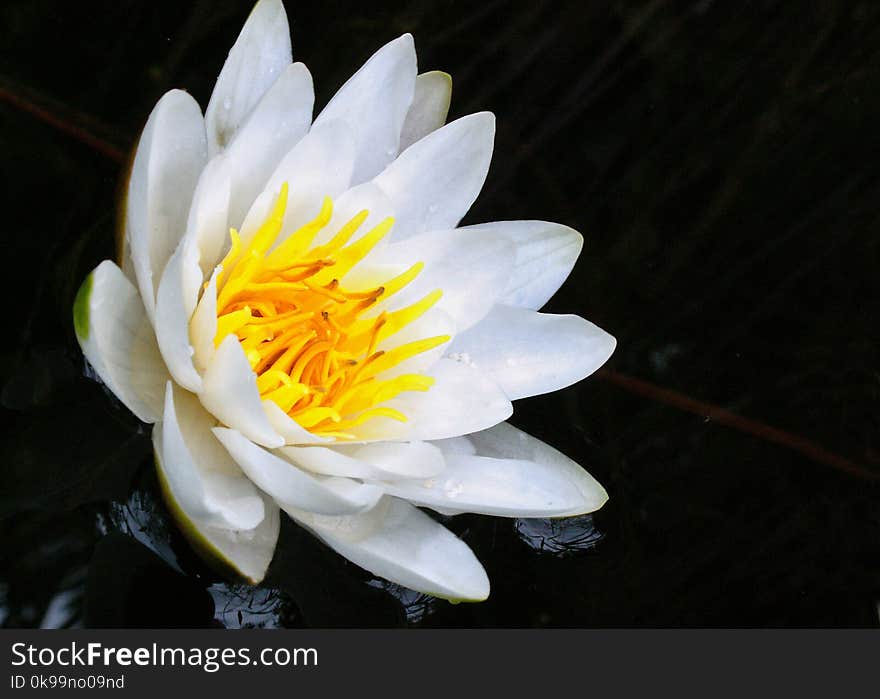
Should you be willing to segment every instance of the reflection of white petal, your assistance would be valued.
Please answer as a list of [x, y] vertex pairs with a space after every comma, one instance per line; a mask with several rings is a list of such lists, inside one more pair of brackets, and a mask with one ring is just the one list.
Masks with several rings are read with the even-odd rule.
[[504, 237], [514, 244], [516, 252], [515, 264], [499, 299], [499, 303], [535, 309], [542, 307], [560, 287], [570, 273], [583, 247], [583, 238], [580, 233], [564, 225], [540, 221], [502, 221], [465, 227], [459, 230], [474, 237]]
[[207, 159], [204, 123], [199, 106], [191, 96], [180, 90], [172, 90], [164, 95], [155, 106], [140, 138], [131, 172], [126, 203], [126, 233], [133, 267], [148, 317], [153, 322], [156, 292], [165, 266], [184, 233], [187, 215], [198, 178]]
[[350, 430], [358, 440], [368, 441], [385, 440], [434, 440], [466, 434], [485, 429], [506, 419], [512, 414], [512, 405], [499, 387], [477, 371], [452, 360], [440, 359], [427, 374], [435, 378], [435, 384], [426, 392], [407, 392], [381, 405], [401, 411], [409, 419], [404, 423], [382, 417], [376, 417]]
[[[608, 499], [607, 492], [584, 468], [554, 448], [507, 423], [501, 423], [492, 428], [467, 436], [468, 440], [473, 444], [477, 455], [498, 458], [522, 459], [553, 467], [568, 477], [583, 499], [583, 506], [561, 514], [559, 516], [581, 514], [599, 509]], [[443, 447], [442, 441], [438, 446]]]
[[142, 421], [153, 422], [160, 419], [163, 407], [163, 397], [168, 374], [158, 350], [152, 328], [147, 318], [142, 301], [136, 289], [113, 262], [108, 260], [101, 263], [86, 280], [75, 304], [75, 326], [77, 338], [85, 356], [111, 391]]
[[209, 148], [212, 156], [230, 143], [239, 127], [244, 123], [251, 111], [287, 65], [291, 62], [291, 44], [287, 17], [281, 0], [260, 0], [251, 12], [228, 56], [215, 85], [205, 115]]
[[522, 308], [496, 305], [489, 314], [475, 326], [457, 336], [448, 351], [448, 356], [474, 367], [490, 376], [504, 391], [511, 400], [552, 392], [568, 386], [588, 376], [604, 364], [613, 352], [617, 342], [611, 335], [578, 316], [545, 314]]
[[356, 185], [377, 175], [397, 155], [403, 123], [413, 98], [416, 76], [416, 58], [412, 35], [405, 34], [382, 47], [343, 85], [315, 120], [316, 127], [328, 120], [339, 119], [346, 121], [355, 135], [356, 154], [353, 181]]
[[400, 240], [424, 231], [454, 228], [476, 199], [487, 175], [494, 145], [495, 119], [491, 113], [483, 112], [460, 118], [427, 135], [398, 156], [374, 181], [389, 197], [397, 217], [393, 233], [394, 240]]
[[365, 535], [358, 537], [356, 533], [360, 521], [350, 517], [345, 523], [345, 535], [338, 535], [333, 521], [322, 523], [313, 518], [307, 520], [294, 516], [334, 550], [368, 571], [398, 584], [436, 596], [455, 600], [478, 601], [488, 598], [490, 588], [489, 581], [484, 569], [468, 546], [444, 527], [408, 503], [393, 499], [379, 528], [373, 518], [364, 518]]
[[336, 516], [356, 513], [374, 507], [382, 494], [382, 490], [375, 486], [359, 483], [351, 479], [323, 478], [306, 473], [290, 462], [258, 446], [236, 431], [219, 427], [214, 429], [214, 433], [238, 464], [255, 484], [274, 499], [282, 509], [295, 508], [319, 514]]
[[160, 455], [161, 468], [174, 498], [188, 516], [209, 526], [237, 530], [254, 529], [264, 518], [264, 503], [253, 484], [243, 475], [234, 462], [223, 450], [210, 432], [211, 419], [191, 394], [173, 388], [170, 380], [167, 385], [163, 421], [155, 426], [153, 435], [156, 452]]
[[256, 378], [236, 336], [230, 334], [220, 344], [203, 376], [203, 391], [198, 395], [204, 407], [226, 425], [240, 432], [258, 444], [270, 447], [283, 446], [284, 440], [272, 427], [265, 413], [256, 383]]
[[431, 71], [417, 76], [412, 104], [410, 106], [401, 132], [400, 147], [401, 152], [428, 134], [444, 125], [450, 105], [451, 98], [452, 80], [449, 74], [439, 71]]

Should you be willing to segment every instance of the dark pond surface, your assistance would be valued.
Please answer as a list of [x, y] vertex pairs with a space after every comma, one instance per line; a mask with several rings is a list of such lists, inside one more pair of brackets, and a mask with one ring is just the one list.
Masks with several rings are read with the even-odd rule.
[[251, 1], [178, 2], [6, 0], [0, 7], [0, 135], [3, 225], [2, 451], [0, 459], [0, 619], [6, 626], [777, 626], [877, 626], [880, 597], [880, 85], [880, 7], [877, 3], [460, 1], [290, 2], [295, 56], [313, 70], [320, 105], [381, 44], [406, 30], [415, 34], [421, 70], [440, 68], [454, 76], [452, 117], [487, 108], [498, 116], [498, 136], [490, 178], [466, 222], [533, 217], [563, 222], [585, 233], [585, 253], [548, 310], [582, 314], [619, 338], [618, 350], [604, 371], [563, 392], [518, 402], [513, 422], [561, 449], [587, 467], [609, 490], [612, 500], [594, 516], [559, 522], [462, 516], [449, 522], [484, 561], [493, 583], [492, 598], [480, 605], [448, 605], [375, 580], [286, 522], [270, 576], [257, 590], [226, 585], [201, 565], [169, 523], [152, 471], [148, 431], [86, 374], [69, 319], [73, 295], [84, 274], [113, 252], [115, 197], [123, 162], [155, 100], [170, 87], [186, 87], [204, 104]]

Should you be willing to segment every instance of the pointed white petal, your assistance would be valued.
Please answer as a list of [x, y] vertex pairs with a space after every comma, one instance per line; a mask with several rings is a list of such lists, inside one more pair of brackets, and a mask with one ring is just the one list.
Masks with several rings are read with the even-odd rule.
[[[566, 475], [580, 494], [582, 501], [579, 506], [556, 516], [572, 516], [597, 510], [607, 501], [608, 495], [604, 488], [581, 466], [554, 448], [507, 423], [501, 423], [492, 428], [467, 436], [468, 440], [473, 444], [478, 455], [496, 458], [522, 459], [551, 467]], [[445, 446], [441, 443], [437, 445], [443, 450]]]
[[505, 237], [514, 243], [516, 251], [516, 262], [498, 302], [505, 304], [535, 309], [542, 307], [555, 293], [569, 275], [583, 247], [583, 238], [580, 233], [564, 225], [541, 221], [502, 221], [471, 226], [460, 229], [474, 236]]
[[339, 535], [336, 523], [319, 523], [315, 520], [300, 521], [329, 546], [353, 562], [372, 573], [409, 588], [447, 599], [467, 601], [479, 601], [487, 598], [490, 590], [489, 580], [482, 566], [468, 546], [445, 528], [414, 507], [400, 500], [392, 500], [379, 528], [372, 518], [364, 518], [364, 535], [359, 537], [353, 534], [361, 523], [352, 517], [345, 521], [343, 535]]
[[210, 151], [213, 156], [230, 143], [255, 106], [285, 68], [291, 61], [290, 33], [286, 14], [281, 0], [259, 0], [251, 12], [228, 56], [215, 85], [205, 116]]
[[417, 76], [413, 100], [407, 113], [401, 133], [400, 150], [404, 150], [417, 141], [445, 124], [451, 100], [452, 80], [450, 75], [441, 71], [431, 71]]
[[400, 154], [374, 181], [388, 195], [397, 217], [393, 235], [396, 241], [424, 231], [454, 228], [476, 199], [488, 173], [494, 143], [495, 119], [491, 113], [483, 112], [463, 117], [429, 134]]
[[407, 392], [381, 405], [401, 411], [409, 419], [404, 423], [382, 417], [376, 417], [350, 430], [358, 441], [394, 440], [434, 440], [457, 436], [485, 429], [506, 419], [512, 414], [512, 405], [499, 387], [486, 377], [469, 367], [448, 359], [440, 359], [427, 374], [435, 378], [435, 383], [427, 392]]
[[191, 96], [180, 90], [172, 90], [161, 98], [151, 113], [140, 139], [132, 168], [126, 203], [126, 227], [134, 271], [149, 320], [153, 322], [156, 293], [165, 265], [184, 234], [187, 215], [198, 178], [207, 160], [207, 150], [204, 123], [199, 106]]
[[175, 500], [189, 517], [212, 527], [236, 530], [254, 529], [264, 518], [264, 503], [254, 486], [244, 475], [210, 432], [212, 421], [192, 395], [178, 389], [169, 381], [167, 385], [163, 421], [155, 426], [153, 436], [155, 449], [160, 458], [162, 470]]
[[568, 386], [591, 374], [604, 364], [614, 351], [616, 340], [610, 335], [591, 323], [577, 316], [545, 314], [523, 308], [498, 305], [478, 324], [456, 337], [448, 351], [448, 356], [485, 373], [500, 386], [511, 400], [552, 392]]
[[159, 352], [152, 327], [147, 318], [141, 298], [133, 285], [112, 261], [103, 261], [87, 278], [77, 294], [74, 306], [74, 323], [77, 339], [85, 356], [107, 386], [140, 420], [150, 423], [160, 419], [163, 407], [163, 397], [168, 374]]
[[336, 516], [356, 513], [374, 507], [383, 493], [377, 486], [367, 485], [348, 479], [318, 477], [305, 472], [289, 461], [258, 446], [236, 431], [217, 427], [213, 432], [252, 481], [275, 500], [282, 509], [294, 508], [319, 514]]
[[516, 459], [502, 459], [450, 453], [445, 455], [446, 469], [435, 477], [382, 484], [387, 493], [407, 500], [417, 505], [430, 507], [447, 514], [468, 512], [507, 517], [550, 517], [562, 515], [585, 506], [581, 494], [566, 472], [551, 465]]
[[309, 446], [305, 447], [284, 447], [280, 450], [288, 460], [309, 471], [328, 476], [394, 481], [403, 478], [426, 478], [444, 471], [444, 460], [441, 451], [436, 447], [426, 442], [378, 442], [373, 444], [351, 445], [336, 445], [330, 448]]
[[353, 181], [356, 184], [367, 181], [381, 171], [397, 155], [402, 127], [414, 93], [416, 77], [416, 58], [412, 35], [404, 34], [381, 48], [340, 88], [315, 121], [316, 126], [332, 118], [347, 121], [355, 135], [356, 153]]
[[258, 103], [225, 152], [232, 182], [232, 196], [230, 204], [229, 221], [230, 226], [240, 228], [246, 214], [284, 154], [291, 150], [308, 132], [311, 121], [314, 98], [312, 79], [308, 70], [301, 62], [286, 67], [275, 82]]
[[506, 284], [514, 265], [515, 248], [507, 239], [497, 236], [474, 236], [462, 229], [427, 232], [400, 242], [394, 242], [375, 254], [375, 262], [409, 266], [418, 261], [425, 262], [425, 267], [416, 279], [388, 301], [389, 307], [398, 308], [418, 300], [435, 289], [442, 289], [443, 295], [436, 306], [450, 315], [455, 322], [457, 332], [461, 332], [483, 318], [492, 308]]
[[284, 439], [274, 430], [265, 413], [256, 383], [256, 378], [236, 336], [230, 334], [220, 344], [203, 376], [203, 390], [198, 396], [206, 409], [224, 424], [240, 432], [254, 442], [269, 447], [276, 447], [284, 445]]

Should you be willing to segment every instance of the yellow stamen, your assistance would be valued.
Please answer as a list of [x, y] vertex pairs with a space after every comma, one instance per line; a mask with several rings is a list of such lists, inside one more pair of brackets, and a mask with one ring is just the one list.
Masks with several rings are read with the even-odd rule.
[[[449, 340], [445, 335], [394, 345], [388, 339], [419, 318], [441, 298], [440, 290], [397, 310], [372, 310], [412, 282], [425, 266], [419, 261], [395, 277], [363, 283], [365, 275], [358, 271], [359, 284], [346, 284], [346, 277], [387, 236], [395, 221], [389, 217], [355, 239], [355, 235], [369, 216], [368, 210], [359, 212], [332, 235], [323, 235], [333, 217], [333, 201], [326, 197], [316, 217], [288, 235], [282, 230], [290, 191], [284, 183], [265, 220], [249, 238], [243, 240], [236, 229], [230, 229], [230, 248], [217, 275], [217, 345], [230, 334], [237, 336], [255, 375], [260, 397], [272, 401], [300, 425], [318, 435], [341, 440], [356, 439], [357, 427], [368, 420], [381, 417], [406, 422], [406, 416], [385, 404], [404, 392], [429, 390], [434, 380], [429, 376], [401, 373], [389, 377], [388, 370]], [[326, 242], [313, 245], [319, 237]]]

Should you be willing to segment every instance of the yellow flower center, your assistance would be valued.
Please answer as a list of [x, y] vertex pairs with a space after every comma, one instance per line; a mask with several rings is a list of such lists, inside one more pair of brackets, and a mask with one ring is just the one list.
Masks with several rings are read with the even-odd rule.
[[326, 243], [315, 245], [315, 239], [330, 223], [333, 207], [331, 199], [326, 197], [317, 217], [278, 242], [287, 205], [288, 187], [285, 182], [266, 220], [245, 245], [234, 228], [230, 231], [231, 247], [217, 275], [217, 327], [215, 346], [230, 334], [236, 334], [256, 376], [260, 396], [272, 401], [301, 426], [321, 436], [351, 439], [350, 429], [377, 416], [406, 421], [406, 415], [382, 404], [406, 391], [428, 391], [434, 379], [417, 373], [388, 377], [387, 372], [405, 360], [449, 341], [449, 335], [434, 336], [386, 349], [384, 341], [421, 316], [438, 301], [442, 293], [437, 289], [415, 303], [397, 310], [376, 312], [376, 305], [400, 291], [419, 274], [424, 265], [420, 261], [402, 273], [368, 288], [345, 288], [340, 282], [390, 231], [395, 220], [388, 218], [351, 242], [369, 214], [363, 210], [339, 229]]

